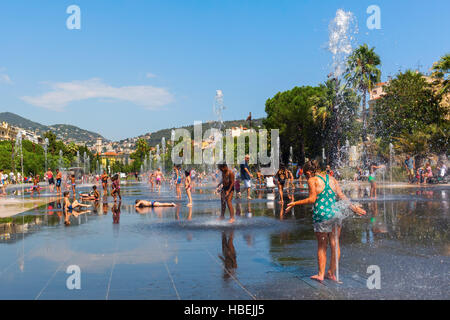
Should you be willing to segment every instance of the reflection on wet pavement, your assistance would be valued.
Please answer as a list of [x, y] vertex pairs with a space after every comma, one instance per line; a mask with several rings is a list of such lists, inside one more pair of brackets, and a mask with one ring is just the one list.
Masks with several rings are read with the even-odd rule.
[[[220, 200], [213, 193], [213, 188], [206, 186], [197, 188], [193, 195], [194, 208], [186, 208], [186, 199], [176, 200], [175, 190], [170, 190], [168, 186], [154, 193], [144, 184], [126, 184], [122, 188], [123, 202], [115, 203], [108, 197], [93, 205], [89, 212], [72, 218], [70, 227], [65, 227], [61, 207], [61, 201], [57, 200], [13, 217], [0, 218], [0, 299], [307, 299], [448, 299], [450, 248], [448, 236], [448, 220], [450, 193], [448, 187], [380, 189], [377, 199], [369, 199], [362, 189], [355, 188], [347, 189], [347, 194], [361, 203], [368, 213], [365, 217], [350, 218], [344, 221], [341, 239], [341, 252], [340, 273], [343, 284], [335, 284], [326, 279], [322, 284], [308, 278], [317, 271], [316, 253], [317, 245], [313, 230], [310, 207], [297, 207], [288, 214], [281, 214], [283, 207], [273, 195], [264, 190], [255, 191], [253, 200], [233, 200], [237, 221], [231, 225], [226, 220], [220, 220]], [[66, 281], [70, 275], [66, 271], [69, 265], [78, 265], [81, 271], [81, 290], [67, 290]], [[135, 209], [134, 202], [136, 198], [178, 203], [178, 207]], [[371, 274], [366, 271], [370, 265], [379, 266], [381, 273], [381, 289], [368, 290], [367, 281]], [[305, 197], [306, 193], [296, 190], [295, 199]]]

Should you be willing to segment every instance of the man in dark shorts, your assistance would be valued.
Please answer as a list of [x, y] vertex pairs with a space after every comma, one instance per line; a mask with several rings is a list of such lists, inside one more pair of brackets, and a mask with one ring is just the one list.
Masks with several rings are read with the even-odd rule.
[[56, 169], [56, 187], [57, 195], [61, 195], [61, 191], [62, 177], [62, 173], [58, 170], [60, 169]]
[[235, 221], [234, 213], [234, 209], [232, 203], [234, 188], [235, 178], [234, 173], [230, 170], [226, 164], [219, 164], [219, 169], [222, 173], [222, 182], [218, 185], [222, 184], [221, 199], [221, 219], [224, 219], [226, 209], [227, 205], [230, 212], [230, 218], [229, 222], [232, 223]]

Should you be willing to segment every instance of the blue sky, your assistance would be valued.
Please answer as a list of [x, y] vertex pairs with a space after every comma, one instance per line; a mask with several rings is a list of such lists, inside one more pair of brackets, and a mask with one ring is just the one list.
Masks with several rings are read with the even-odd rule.
[[[324, 81], [331, 70], [332, 55], [326, 49], [329, 22], [335, 17], [337, 9], [353, 12], [358, 22], [357, 44], [367, 43], [375, 47], [382, 60], [382, 80], [402, 69], [420, 67], [424, 72], [444, 54], [450, 52], [449, 1], [364, 1], [254, 0], [216, 1], [166, 0], [162, 1], [44, 0], [36, 1], [0, 1], [0, 112], [10, 111], [43, 124], [67, 123], [100, 133], [107, 138], [116, 140], [170, 127], [193, 124], [195, 120], [206, 121], [214, 118], [212, 107], [216, 88], [223, 90], [225, 103], [224, 120], [244, 119], [251, 111], [254, 117], [263, 117], [265, 101], [278, 92], [302, 85], [316, 85]], [[381, 30], [369, 30], [366, 26], [367, 15], [366, 10], [369, 5], [378, 5], [381, 10]], [[81, 8], [81, 30], [68, 30], [66, 8], [74, 3]]]

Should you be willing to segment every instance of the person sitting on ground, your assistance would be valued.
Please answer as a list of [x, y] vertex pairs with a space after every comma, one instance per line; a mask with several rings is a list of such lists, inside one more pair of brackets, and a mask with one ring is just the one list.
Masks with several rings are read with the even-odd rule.
[[98, 201], [100, 197], [100, 195], [97, 189], [97, 186], [94, 185], [92, 188], [93, 190], [89, 193], [81, 193], [80, 195], [82, 198], [82, 200], [93, 200]]
[[69, 197], [70, 193], [69, 191], [65, 191], [63, 195], [64, 195], [64, 205], [65, 223], [66, 225], [70, 225], [70, 221], [69, 219], [71, 215], [73, 215], [78, 218], [79, 213], [77, 213], [73, 212], [73, 210], [79, 207], [90, 207], [90, 205], [81, 204], [75, 199], [73, 203], [70, 203]]
[[135, 202], [135, 206], [136, 208], [149, 207], [174, 207], [177, 205], [174, 203], [164, 203], [155, 201], [151, 201], [141, 200], [137, 199]]

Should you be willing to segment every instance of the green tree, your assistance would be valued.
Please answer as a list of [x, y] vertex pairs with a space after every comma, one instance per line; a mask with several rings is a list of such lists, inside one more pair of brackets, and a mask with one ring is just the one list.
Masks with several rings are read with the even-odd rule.
[[[374, 47], [369, 49], [367, 44], [363, 44], [354, 50], [347, 60], [347, 67], [344, 76], [349, 85], [358, 92], [362, 93], [362, 116], [363, 124], [366, 124], [367, 110], [366, 106], [367, 98], [367, 93], [372, 89], [374, 85], [380, 81], [381, 76], [381, 72], [378, 67], [381, 63], [380, 57], [374, 52]], [[363, 131], [363, 139], [366, 140], [366, 133]]]
[[268, 129], [279, 129], [281, 158], [282, 162], [288, 163], [290, 145], [293, 147], [294, 158], [303, 165], [305, 156], [312, 157], [318, 154], [321, 147], [320, 142], [320, 128], [313, 119], [313, 107], [318, 98], [326, 93], [323, 87], [302, 86], [304, 87], [296, 87], [291, 90], [277, 93], [274, 97], [267, 100], [265, 110], [267, 114], [267, 118], [263, 120], [264, 126]]
[[390, 142], [393, 137], [398, 137], [404, 133], [411, 134], [417, 131], [422, 131], [428, 126], [432, 124], [440, 125], [443, 120], [443, 111], [439, 103], [439, 98], [434, 95], [431, 85], [427, 82], [422, 74], [411, 70], [407, 70], [398, 74], [389, 84], [383, 87], [385, 94], [374, 104], [374, 114], [371, 121], [374, 134], [383, 138], [385, 141]]
[[450, 54], [446, 54], [438, 61], [433, 65], [432, 70], [433, 71], [432, 76], [440, 80], [441, 84], [441, 89], [439, 93], [443, 95], [448, 94], [450, 91], [450, 81], [449, 77], [450, 69]]

